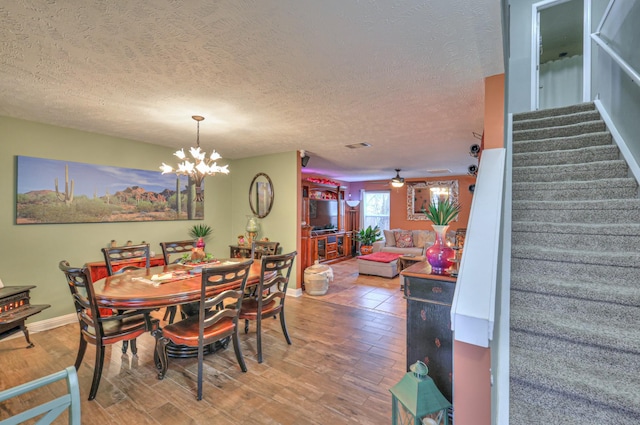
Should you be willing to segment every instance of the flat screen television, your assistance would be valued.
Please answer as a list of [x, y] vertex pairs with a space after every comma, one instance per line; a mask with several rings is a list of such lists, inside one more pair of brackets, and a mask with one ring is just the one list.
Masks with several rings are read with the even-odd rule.
[[309, 199], [309, 224], [312, 228], [312, 230], [324, 230], [337, 229], [338, 221], [338, 204], [336, 199]]

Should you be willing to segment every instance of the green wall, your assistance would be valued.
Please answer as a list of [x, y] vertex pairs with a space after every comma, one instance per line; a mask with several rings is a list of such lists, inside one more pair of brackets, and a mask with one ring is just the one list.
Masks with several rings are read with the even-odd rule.
[[[159, 241], [189, 239], [188, 229], [198, 221], [144, 222], [119, 223], [15, 225], [16, 156], [20, 155], [139, 169], [158, 170], [158, 165], [172, 157], [173, 149], [141, 142], [4, 117], [0, 117], [0, 182], [0, 277], [5, 285], [37, 285], [31, 294], [33, 304], [46, 303], [52, 306], [30, 320], [39, 321], [73, 312], [70, 294], [58, 265], [60, 260], [67, 260], [73, 265], [102, 260], [101, 248], [114, 238], [118, 243], [130, 240], [135, 242], [147, 241], [156, 253], [160, 253]], [[295, 248], [295, 191], [296, 152], [230, 161], [230, 174], [205, 179], [205, 222], [213, 227], [213, 235], [207, 241], [207, 251], [218, 257], [227, 257], [229, 253], [228, 245], [235, 243], [237, 234], [243, 232], [247, 214], [251, 212], [248, 202], [249, 185], [255, 173], [262, 171], [268, 173], [275, 184], [276, 196], [272, 214], [260, 221], [269, 238], [282, 241], [287, 250]]]

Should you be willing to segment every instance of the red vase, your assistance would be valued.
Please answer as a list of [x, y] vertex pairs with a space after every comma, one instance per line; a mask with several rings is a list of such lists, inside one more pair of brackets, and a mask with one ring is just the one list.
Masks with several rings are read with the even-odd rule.
[[196, 248], [200, 248], [204, 250], [205, 246], [205, 242], [203, 237], [199, 237], [196, 242]]
[[447, 225], [432, 225], [436, 235], [434, 244], [426, 250], [426, 255], [428, 263], [431, 265], [432, 270], [432, 274], [441, 275], [445, 274], [447, 269], [449, 269], [453, 264], [452, 258], [453, 260], [455, 257], [455, 253], [453, 249], [446, 244], [446, 232], [449, 226]]

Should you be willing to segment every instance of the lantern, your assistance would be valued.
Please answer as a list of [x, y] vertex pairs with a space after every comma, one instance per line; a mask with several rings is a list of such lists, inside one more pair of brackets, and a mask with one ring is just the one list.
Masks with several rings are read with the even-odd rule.
[[248, 237], [248, 244], [251, 245], [253, 241], [257, 239], [258, 232], [258, 228], [259, 226], [256, 217], [252, 216], [247, 216], [248, 220], [247, 219], [246, 229]]
[[447, 409], [452, 405], [442, 394], [428, 375], [428, 369], [425, 363], [417, 361], [399, 382], [390, 389], [392, 396], [392, 425], [449, 425]]

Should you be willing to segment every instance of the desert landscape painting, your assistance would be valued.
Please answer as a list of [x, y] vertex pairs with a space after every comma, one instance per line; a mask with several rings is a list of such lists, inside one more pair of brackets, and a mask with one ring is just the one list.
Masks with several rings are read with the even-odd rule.
[[195, 188], [186, 176], [179, 176], [172, 174], [163, 175], [160, 171], [143, 170], [23, 156], [17, 156], [16, 224], [79, 223], [204, 219], [203, 202], [195, 202]]

